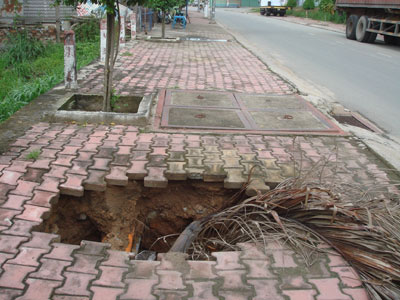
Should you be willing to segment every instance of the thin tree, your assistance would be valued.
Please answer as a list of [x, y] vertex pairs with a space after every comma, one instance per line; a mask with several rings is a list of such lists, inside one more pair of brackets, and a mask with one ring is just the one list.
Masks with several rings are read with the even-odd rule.
[[160, 10], [162, 14], [161, 20], [162, 22], [162, 38], [165, 38], [165, 21], [166, 11], [171, 10], [175, 7], [182, 7], [185, 2], [185, 0], [149, 0], [148, 3], [149, 6], [156, 10]]
[[[113, 88], [113, 79], [112, 79], [115, 62], [118, 55], [121, 21], [119, 9], [119, 4], [122, 4], [131, 7], [137, 4], [143, 4], [145, 0], [91, 0], [91, 3], [105, 7], [107, 22], [106, 49], [106, 53], [104, 71], [104, 93], [103, 108], [102, 110], [107, 112], [111, 110], [111, 100]], [[55, 0], [55, 4], [65, 3], [63, 4], [77, 7], [80, 4], [85, 4], [88, 0]], [[115, 22], [117, 19], [117, 27], [116, 29]]]

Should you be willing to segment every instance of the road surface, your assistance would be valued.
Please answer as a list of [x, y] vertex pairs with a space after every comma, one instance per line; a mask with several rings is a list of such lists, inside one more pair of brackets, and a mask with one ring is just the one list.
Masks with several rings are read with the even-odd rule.
[[328, 90], [330, 100], [338, 101], [344, 106], [365, 116], [394, 137], [400, 138], [400, 47], [385, 45], [379, 41], [375, 44], [365, 44], [345, 39], [345, 34], [289, 22], [272, 17], [268, 17], [250, 13], [245, 13], [240, 9], [217, 9], [216, 16], [217, 22], [229, 29], [233, 34], [238, 34], [257, 49], [256, 54], [271, 57], [284, 67], [290, 69], [296, 76], [305, 80], [321, 90]]

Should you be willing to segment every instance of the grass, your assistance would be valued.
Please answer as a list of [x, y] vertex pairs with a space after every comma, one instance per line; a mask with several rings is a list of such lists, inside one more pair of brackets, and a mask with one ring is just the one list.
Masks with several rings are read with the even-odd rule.
[[[316, 9], [308, 11], [308, 18], [316, 20], [325, 21], [327, 21], [338, 24], [344, 24], [346, 21], [346, 16], [344, 15], [340, 15], [336, 12], [335, 11], [332, 15], [331, 13], [322, 11], [317, 8]], [[298, 17], [306, 18], [306, 11], [302, 8], [294, 8], [291, 10], [287, 10], [287, 15], [290, 15]]]
[[38, 150], [35, 150], [31, 151], [28, 155], [27, 153], [26, 159], [30, 160], [28, 159], [36, 160], [38, 159], [40, 155], [40, 151]]
[[[50, 43], [36, 52], [35, 48], [32, 52], [36, 55], [29, 55], [19, 58], [19, 53], [29, 51], [32, 49], [21, 46], [24, 43], [18, 42], [17, 47], [10, 47], [7, 52], [0, 53], [0, 122], [8, 118], [22, 107], [41, 94], [49, 90], [57, 84], [63, 81], [64, 73], [64, 49], [63, 44]], [[99, 42], [97, 38], [95, 41], [87, 42], [77, 42], [76, 46], [77, 62], [77, 68], [79, 69], [88, 64], [99, 56]], [[31, 42], [27, 39], [27, 43]], [[41, 48], [38, 44], [37, 48]]]

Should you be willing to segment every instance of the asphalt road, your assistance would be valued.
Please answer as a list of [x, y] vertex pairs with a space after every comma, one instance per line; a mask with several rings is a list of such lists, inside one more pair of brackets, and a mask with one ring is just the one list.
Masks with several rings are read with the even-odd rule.
[[339, 102], [348, 108], [365, 116], [394, 137], [400, 137], [400, 47], [385, 45], [379, 41], [375, 44], [365, 44], [353, 41], [347, 40], [344, 34], [327, 30], [284, 21], [277, 18], [245, 13], [232, 9], [216, 9], [216, 20], [234, 33], [238, 33], [246, 40], [257, 48], [258, 55], [263, 54], [271, 57], [290, 70], [297, 76], [316, 86], [328, 91], [331, 99]]

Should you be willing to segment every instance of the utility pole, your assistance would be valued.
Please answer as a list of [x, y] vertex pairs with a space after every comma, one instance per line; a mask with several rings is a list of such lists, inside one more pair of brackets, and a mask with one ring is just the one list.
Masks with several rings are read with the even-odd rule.
[[212, 0], [212, 4], [211, 15], [211, 22], [209, 23], [215, 23], [215, 14], [216, 4], [216, 0]]

